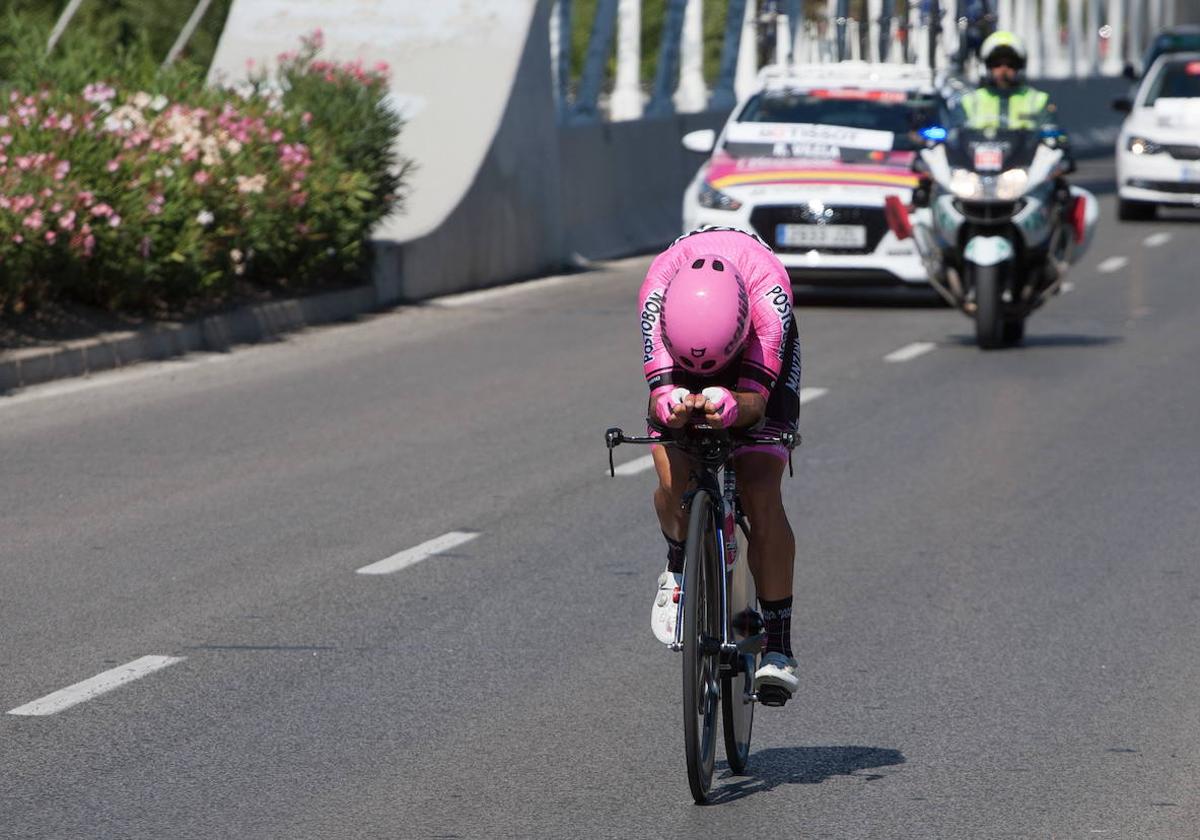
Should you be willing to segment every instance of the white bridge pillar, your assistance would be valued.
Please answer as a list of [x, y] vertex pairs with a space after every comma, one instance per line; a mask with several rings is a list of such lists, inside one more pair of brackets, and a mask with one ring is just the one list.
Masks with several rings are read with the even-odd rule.
[[1104, 60], [1103, 71], [1106, 75], [1118, 75], [1122, 72], [1125, 60], [1125, 48], [1124, 44], [1125, 26], [1125, 4], [1123, 0], [1107, 0], [1107, 24], [1109, 28], [1109, 35], [1107, 53]]
[[702, 0], [688, 0], [684, 18], [682, 36], [679, 85], [675, 92], [674, 99], [676, 110], [681, 113], [690, 113], [703, 111], [707, 104], [707, 90], [703, 76], [703, 41]]
[[610, 104], [610, 116], [613, 121], [632, 120], [640, 118], [643, 113], [643, 101], [640, 80], [641, 46], [641, 0], [620, 0], [618, 10], [616, 76]]

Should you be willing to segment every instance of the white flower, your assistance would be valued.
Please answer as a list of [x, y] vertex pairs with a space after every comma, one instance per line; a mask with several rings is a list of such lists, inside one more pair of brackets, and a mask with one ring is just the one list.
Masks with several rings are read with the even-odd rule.
[[213, 214], [206, 209], [199, 211], [196, 217], [197, 223], [204, 227], [206, 227], [212, 223], [215, 218]]
[[150, 104], [152, 100], [150, 95], [144, 91], [140, 91], [133, 96], [132, 101], [135, 106], [140, 109], [144, 109]]
[[239, 249], [234, 248], [230, 252], [230, 259], [235, 263], [241, 263], [244, 257], [243, 252]]
[[169, 103], [169, 101], [165, 95], [157, 94], [149, 103], [149, 107], [154, 111], [159, 112], [166, 108]]

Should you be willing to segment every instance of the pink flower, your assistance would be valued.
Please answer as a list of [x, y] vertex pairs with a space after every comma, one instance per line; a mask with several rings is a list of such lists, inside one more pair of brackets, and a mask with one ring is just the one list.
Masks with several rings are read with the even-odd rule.
[[116, 92], [113, 88], [102, 82], [86, 85], [83, 95], [84, 99], [90, 103], [97, 104], [107, 101], [115, 97]]
[[91, 208], [91, 214], [96, 217], [103, 218], [112, 216], [114, 213], [113, 208], [106, 203], [100, 203]]
[[63, 181], [71, 169], [71, 165], [70, 162], [65, 160], [59, 162], [55, 168], [54, 177], [56, 181]]
[[276, 130], [271, 133], [270, 138], [271, 142], [278, 143], [282, 140], [284, 136], [283, 132], [279, 130]]
[[57, 234], [52, 230], [48, 230], [45, 234], [45, 240], [48, 244], [53, 245], [57, 238]]
[[17, 244], [20, 244], [24, 242], [24, 238], [20, 233], [12, 235], [12, 241]]
[[314, 116], [309, 112], [305, 111], [301, 117], [301, 121], [304, 126], [308, 126], [311, 122]]
[[50, 208], [51, 212], [57, 215], [61, 213], [63, 208], [62, 204], [60, 202], [56, 202]]
[[212, 179], [208, 171], [200, 170], [193, 175], [193, 181], [199, 185], [205, 185]]
[[58, 221], [58, 225], [62, 230], [69, 231], [73, 230], [76, 218], [76, 214], [74, 210], [70, 210], [61, 216]]
[[108, 161], [105, 168], [110, 173], [116, 172], [120, 165], [119, 159], [114, 158]]
[[88, 257], [93, 256], [95, 245], [95, 236], [88, 234], [83, 241], [84, 249], [84, 255]]
[[119, 227], [123, 219], [118, 215], [114, 213], [108, 220], [109, 226], [113, 228]]
[[25, 218], [22, 225], [33, 230], [38, 230], [43, 226], [44, 218], [40, 210], [35, 210]]
[[297, 192], [290, 195], [288, 203], [293, 207], [301, 207], [305, 205], [307, 201], [307, 192]]

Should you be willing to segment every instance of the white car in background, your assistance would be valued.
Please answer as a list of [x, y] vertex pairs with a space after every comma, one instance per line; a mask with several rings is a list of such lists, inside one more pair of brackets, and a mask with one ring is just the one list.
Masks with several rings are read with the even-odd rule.
[[911, 168], [916, 151], [925, 143], [920, 131], [935, 128], [938, 101], [929, 70], [911, 66], [846, 63], [765, 67], [757, 79], [756, 90], [736, 107], [720, 133], [705, 129], [687, 134], [682, 141], [689, 150], [711, 154], [685, 192], [683, 206], [684, 231], [708, 225], [738, 228], [758, 234], [776, 253], [797, 285], [823, 286], [928, 285], [926, 273], [911, 239], [899, 240], [889, 230], [884, 211], [886, 196], [895, 195], [907, 204], [918, 181]]
[[1119, 134], [1116, 150], [1116, 171], [1119, 200], [1118, 215], [1121, 220], [1143, 220], [1153, 218], [1158, 206], [1200, 207], [1200, 52], [1166, 54], [1159, 57], [1144, 76], [1133, 99], [1118, 99], [1113, 104], [1117, 110], [1128, 113]]

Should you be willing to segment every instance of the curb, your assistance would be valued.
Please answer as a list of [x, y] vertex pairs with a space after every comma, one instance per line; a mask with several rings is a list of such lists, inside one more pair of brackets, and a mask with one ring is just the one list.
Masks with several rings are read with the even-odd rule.
[[126, 332], [108, 333], [51, 347], [0, 352], [0, 393], [64, 378], [83, 376], [139, 362], [165, 359], [199, 351], [220, 352], [229, 350], [233, 345], [255, 343], [309, 326], [345, 320], [392, 305], [397, 302], [371, 284], [298, 298], [244, 306], [227, 312], [169, 325], [158, 324]]

